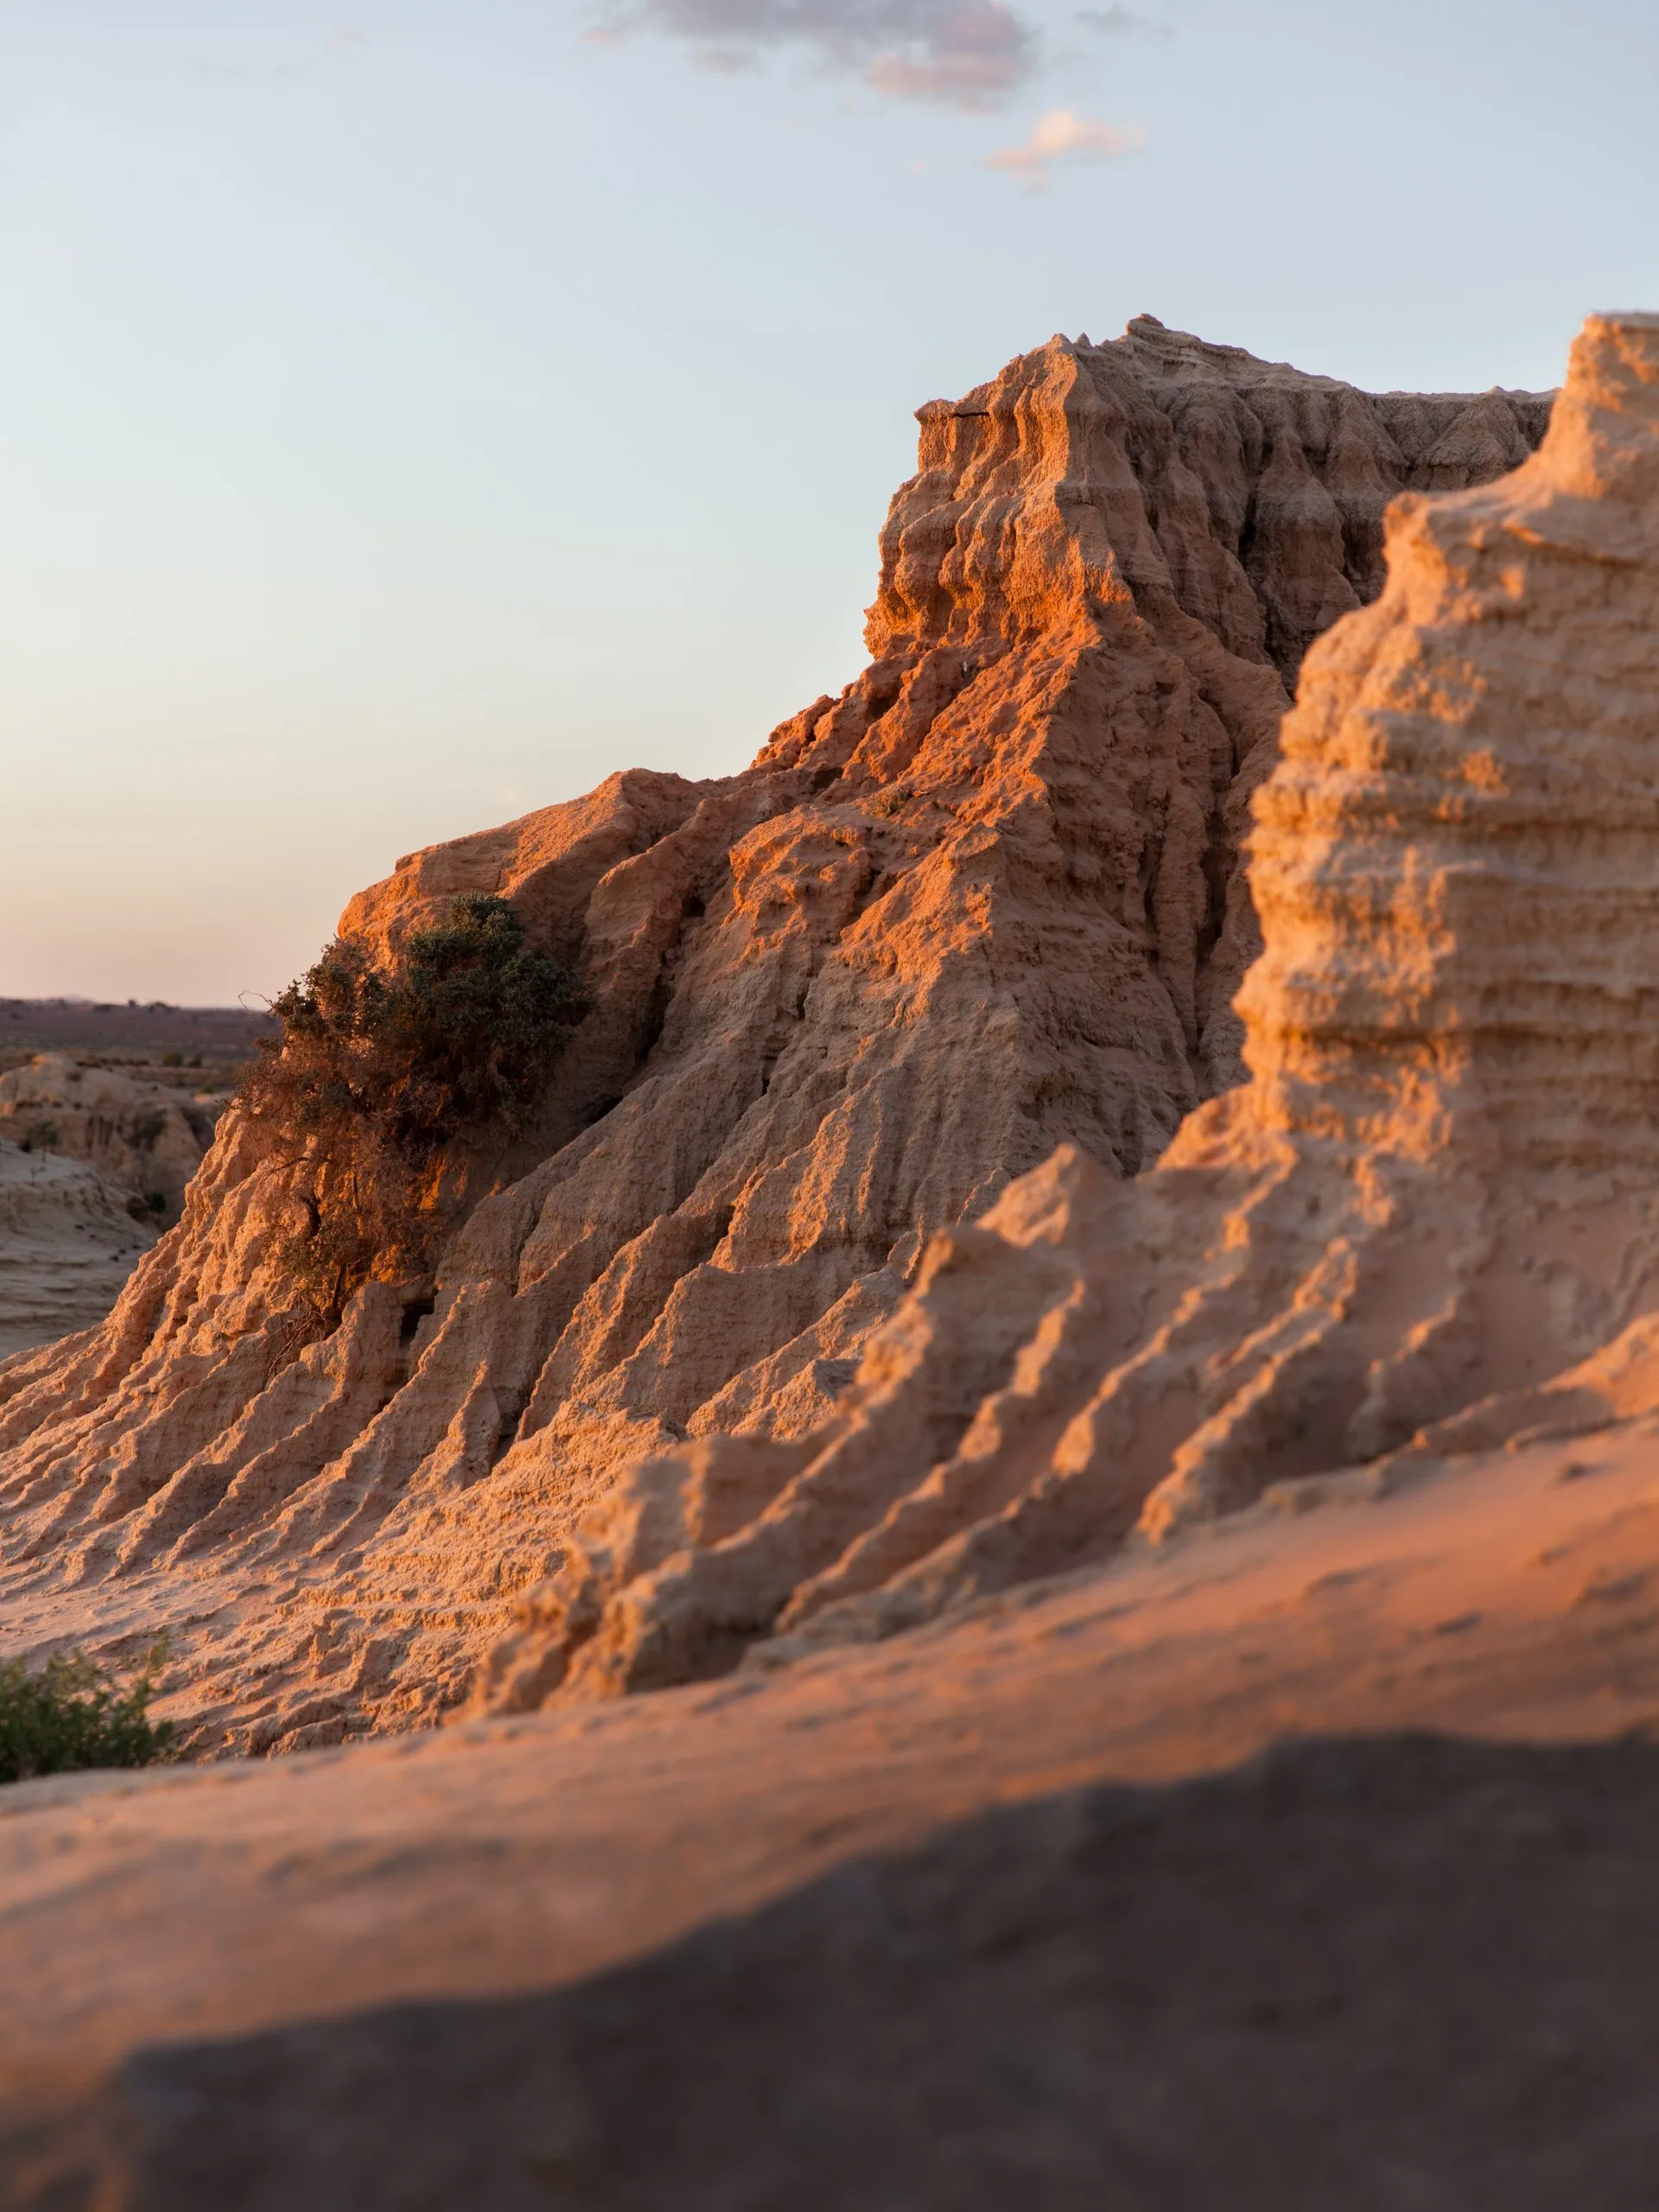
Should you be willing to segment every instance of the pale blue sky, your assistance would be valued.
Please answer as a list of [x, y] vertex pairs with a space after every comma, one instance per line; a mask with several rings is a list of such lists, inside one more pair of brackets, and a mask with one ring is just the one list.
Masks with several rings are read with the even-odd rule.
[[[633, 762], [706, 775], [741, 766], [779, 718], [855, 675], [886, 499], [912, 464], [915, 405], [964, 390], [1057, 329], [1110, 336], [1137, 312], [1376, 387], [1550, 385], [1586, 308], [1659, 305], [1659, 8], [1653, 0], [1144, 1], [1135, 10], [1023, 0], [0, 0], [0, 991], [224, 1001], [276, 988], [312, 957], [346, 896], [409, 849], [574, 794]], [[1048, 167], [990, 164], [1059, 109], [1084, 149]], [[1096, 124], [1131, 150], [1084, 159]]]

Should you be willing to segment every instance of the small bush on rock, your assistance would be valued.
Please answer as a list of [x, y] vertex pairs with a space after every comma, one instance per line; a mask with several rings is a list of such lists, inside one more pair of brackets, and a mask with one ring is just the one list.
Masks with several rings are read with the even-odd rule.
[[304, 1218], [283, 1254], [313, 1334], [332, 1330], [353, 1293], [367, 1279], [398, 1280], [426, 1273], [453, 1218], [453, 1192], [445, 1177], [454, 1147], [504, 1141], [524, 1126], [542, 1096], [569, 1030], [588, 1008], [582, 990], [556, 961], [526, 944], [524, 926], [508, 901], [472, 893], [454, 899], [442, 924], [411, 936], [393, 964], [378, 967], [362, 944], [340, 938], [274, 1002], [282, 1035], [260, 1040], [240, 1094], [251, 1119], [302, 1172], [296, 1189]]
[[0, 1783], [88, 1768], [136, 1767], [160, 1760], [169, 1751], [171, 1724], [150, 1722], [146, 1714], [165, 1654], [163, 1644], [157, 1643], [125, 1692], [120, 1694], [107, 1672], [79, 1652], [52, 1657], [33, 1675], [21, 1659], [0, 1662]]

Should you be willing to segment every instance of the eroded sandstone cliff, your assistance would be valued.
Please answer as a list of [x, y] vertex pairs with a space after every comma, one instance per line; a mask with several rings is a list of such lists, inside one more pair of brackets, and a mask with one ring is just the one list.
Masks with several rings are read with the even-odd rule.
[[[387, 945], [468, 889], [511, 896], [536, 938], [583, 974], [594, 998], [533, 1136], [477, 1170], [482, 1195], [429, 1285], [371, 1283], [332, 1338], [293, 1355], [278, 1248], [292, 1228], [293, 1182], [232, 1119], [193, 1187], [183, 1222], [138, 1273], [104, 1329], [0, 1370], [11, 1615], [20, 1633], [65, 1634], [67, 1581], [91, 1641], [171, 1618], [201, 1743], [294, 1745], [427, 1718], [454, 1699], [515, 1591], [557, 1574], [496, 1683], [509, 1702], [544, 1694], [577, 1650], [599, 1687], [725, 1665], [752, 1639], [904, 1574], [1020, 1492], [1076, 1416], [1077, 1373], [1102, 1374], [1103, 1327], [1128, 1350], [1157, 1305], [1101, 1292], [1160, 1244], [1169, 1177], [1125, 1213], [1121, 1180], [1156, 1161], [1183, 1118], [1241, 1077], [1235, 990], [1259, 943], [1239, 849], [1308, 641], [1381, 587], [1382, 511], [1396, 492], [1482, 484], [1524, 460], [1545, 429], [1547, 399], [1374, 397], [1140, 322], [1109, 346], [1056, 339], [959, 403], [923, 408], [919, 471], [893, 503], [864, 676], [781, 728], [744, 774], [704, 785], [641, 771], [500, 830], [415, 855], [346, 911], [343, 931]], [[1008, 1378], [1039, 1405], [1020, 1444], [939, 1521], [881, 1534], [913, 1489], [982, 1446]], [[1075, 1540], [1096, 1547], [1132, 1521], [1168, 1459], [1137, 1414], [1136, 1467], [1103, 1513], [1090, 1491]], [[1238, 1190], [1282, 1132], [1236, 1136], [1224, 1103], [1202, 1119]], [[1184, 1368], [1161, 1390], [1168, 1450], [1189, 1433], [1192, 1379]], [[1009, 1554], [1020, 1573], [1069, 1555], [1060, 1533]], [[679, 1592], [661, 1583], [659, 1562], [690, 1546]], [[612, 1517], [572, 1542], [585, 1510]]]
[[96, 1325], [111, 1307], [136, 1265], [155, 1242], [154, 1230], [133, 1218], [121, 1190], [111, 1187], [89, 1164], [0, 1137], [0, 1359]]
[[1399, 502], [1389, 513], [1386, 591], [1312, 648], [1273, 774], [1257, 795], [1250, 874], [1266, 943], [1240, 994], [1250, 1081], [1193, 1113], [1151, 1174], [1116, 1183], [1073, 1145], [1010, 1187], [982, 1220], [935, 1237], [902, 1307], [873, 1340], [835, 1418], [760, 1471], [735, 1441], [679, 1448], [632, 1470], [584, 1526], [558, 1576], [524, 1601], [524, 1629], [493, 1658], [486, 1696], [509, 1707], [563, 1689], [610, 1692], [721, 1670], [762, 1637], [776, 1654], [912, 1625], [956, 1603], [1100, 1557], [1135, 1529], [1150, 1537], [1249, 1503], [1270, 1483], [1365, 1462], [1374, 1487], [1451, 1453], [1532, 1432], [1594, 1427], [1659, 1403], [1659, 316], [1592, 317], [1540, 453], [1490, 487]]
[[124, 1196], [141, 1201], [141, 1211], [171, 1223], [180, 1217], [184, 1191], [211, 1141], [220, 1101], [210, 1094], [200, 1097], [108, 1065], [84, 1062], [69, 1053], [43, 1052], [0, 1077], [0, 1135], [86, 1162]]

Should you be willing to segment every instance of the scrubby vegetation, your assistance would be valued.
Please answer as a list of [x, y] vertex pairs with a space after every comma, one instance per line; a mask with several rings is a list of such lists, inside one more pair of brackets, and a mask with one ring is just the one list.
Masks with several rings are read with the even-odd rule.
[[149, 1764], [168, 1756], [172, 1733], [171, 1724], [149, 1722], [148, 1710], [165, 1655], [163, 1644], [156, 1644], [124, 1693], [107, 1672], [79, 1652], [54, 1656], [32, 1675], [21, 1659], [0, 1662], [0, 1783], [87, 1768], [135, 1767]]
[[540, 1101], [570, 1029], [588, 1007], [582, 988], [556, 961], [527, 944], [522, 922], [505, 899], [473, 893], [454, 900], [442, 925], [411, 935], [393, 964], [377, 966], [363, 944], [341, 938], [274, 1002], [282, 1035], [261, 1043], [241, 1087], [246, 1112], [281, 1154], [301, 1170], [296, 1189], [302, 1215], [283, 1256], [314, 1332], [333, 1329], [353, 1291], [370, 1278], [395, 1281], [425, 1274], [454, 1218], [455, 1153], [505, 1142], [524, 1127]]

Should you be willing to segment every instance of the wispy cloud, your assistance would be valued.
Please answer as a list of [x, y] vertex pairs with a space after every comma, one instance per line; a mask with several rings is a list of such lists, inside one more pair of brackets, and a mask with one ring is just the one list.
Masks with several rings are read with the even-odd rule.
[[645, 29], [683, 39], [706, 67], [726, 72], [753, 67], [769, 52], [794, 49], [829, 73], [855, 75], [880, 93], [898, 99], [937, 103], [976, 112], [998, 106], [1031, 78], [1039, 62], [1039, 40], [1032, 25], [1003, 0], [601, 0], [596, 36], [607, 41]]
[[1002, 170], [1024, 183], [1028, 190], [1041, 192], [1049, 187], [1054, 165], [1060, 162], [1115, 160], [1139, 149], [1145, 143], [1145, 131], [1138, 125], [1116, 126], [1081, 116], [1068, 109], [1056, 109], [1040, 117], [1024, 143], [996, 151], [985, 158], [987, 166]]
[[1076, 11], [1075, 21], [1091, 32], [1109, 37], [1138, 38], [1163, 41], [1173, 39], [1175, 33], [1173, 25], [1141, 14], [1125, 5], [1113, 4], [1103, 9], [1090, 8]]
[[260, 61], [210, 62], [195, 64], [196, 73], [226, 84], [266, 85], [296, 83], [317, 77], [321, 72], [346, 60], [366, 43], [362, 33], [346, 26], [300, 54], [287, 59]]

